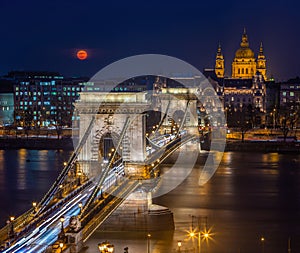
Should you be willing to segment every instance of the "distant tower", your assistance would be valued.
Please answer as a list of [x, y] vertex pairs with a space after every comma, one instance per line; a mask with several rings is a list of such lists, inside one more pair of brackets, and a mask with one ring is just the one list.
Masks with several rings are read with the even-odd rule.
[[263, 46], [261, 41], [259, 53], [257, 59], [257, 71], [259, 71], [263, 76], [265, 81], [266, 79], [267, 81], [266, 72], [266, 60], [265, 56], [263, 52]]
[[221, 50], [221, 46], [219, 42], [219, 44], [218, 49], [216, 57], [215, 70], [215, 72], [218, 78], [223, 78], [224, 76], [225, 69], [224, 62], [224, 58]]
[[255, 75], [256, 71], [256, 59], [255, 59], [253, 51], [249, 48], [249, 44], [248, 39], [246, 32], [245, 28], [242, 36], [242, 40], [240, 44], [240, 48], [236, 51], [234, 61], [233, 59], [232, 66], [232, 77], [235, 78], [247, 78], [247, 79], [251, 78]]

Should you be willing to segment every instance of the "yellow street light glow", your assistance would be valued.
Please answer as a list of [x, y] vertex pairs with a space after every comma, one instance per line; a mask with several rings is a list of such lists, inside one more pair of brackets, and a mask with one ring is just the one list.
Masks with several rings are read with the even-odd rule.
[[37, 203], [36, 202], [32, 202], [32, 206], [35, 207], [36, 207]]

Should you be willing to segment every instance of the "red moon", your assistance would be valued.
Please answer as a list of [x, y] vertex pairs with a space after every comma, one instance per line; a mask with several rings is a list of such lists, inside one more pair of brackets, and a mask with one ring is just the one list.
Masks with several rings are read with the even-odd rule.
[[77, 53], [77, 57], [79, 60], [83, 60], [87, 59], [88, 56], [87, 51], [83, 50], [79, 50]]

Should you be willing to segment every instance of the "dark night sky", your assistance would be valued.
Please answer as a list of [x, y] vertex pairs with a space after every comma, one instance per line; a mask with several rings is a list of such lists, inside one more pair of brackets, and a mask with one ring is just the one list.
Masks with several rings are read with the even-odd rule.
[[[0, 18], [1, 42], [0, 74], [4, 74], [11, 70], [41, 70], [58, 71], [65, 75], [72, 76], [86, 75], [91, 76], [103, 67], [116, 60], [137, 54], [153, 53], [164, 54], [177, 57], [190, 63], [201, 70], [205, 67], [213, 67], [216, 50], [219, 41], [221, 42], [226, 63], [226, 74], [231, 74], [231, 62], [240, 43], [243, 27], [246, 27], [251, 48], [257, 54], [260, 42], [263, 41], [267, 59], [268, 75], [272, 75], [278, 80], [282, 80], [300, 75], [300, 20], [299, 13], [300, 5], [299, 1], [284, 0], [222, 1], [218, 0], [212, 1], [168, 1], [152, 1], [70, 0], [26, 0], [0, 0], [0, 7], [1, 11]], [[80, 61], [75, 58], [76, 49], [86, 48], [90, 54], [90, 58], [85, 61]]]

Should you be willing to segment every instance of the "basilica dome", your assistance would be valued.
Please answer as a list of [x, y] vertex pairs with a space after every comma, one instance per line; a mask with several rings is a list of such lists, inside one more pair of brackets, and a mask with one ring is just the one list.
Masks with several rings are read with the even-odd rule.
[[254, 58], [254, 52], [249, 48], [249, 44], [246, 32], [244, 29], [244, 34], [243, 34], [241, 43], [240, 44], [240, 48], [236, 51], [235, 56], [235, 58], [239, 58], [237, 59], [244, 58]]
[[235, 58], [254, 58], [254, 52], [248, 47], [242, 47], [238, 49], [235, 54]]

